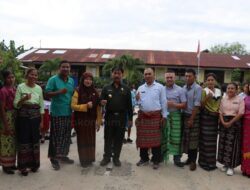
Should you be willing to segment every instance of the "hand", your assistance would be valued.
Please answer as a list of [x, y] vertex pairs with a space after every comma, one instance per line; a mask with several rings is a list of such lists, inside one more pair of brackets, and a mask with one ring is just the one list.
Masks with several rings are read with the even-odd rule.
[[40, 129], [43, 129], [44, 127], [43, 121], [41, 121], [40, 124]]
[[232, 124], [230, 123], [232, 122], [226, 122], [222, 125], [224, 125], [224, 128], [230, 128]]
[[170, 108], [175, 108], [175, 102], [173, 101], [167, 101], [167, 106]]
[[161, 128], [164, 128], [166, 124], [166, 118], [162, 118], [161, 121]]
[[93, 106], [93, 105], [92, 101], [91, 101], [87, 103], [87, 106], [90, 110]]
[[31, 93], [26, 94], [23, 98], [23, 101], [26, 101], [31, 99]]
[[107, 100], [101, 100], [101, 105], [104, 106], [107, 104]]
[[140, 92], [138, 92], [135, 97], [138, 102], [140, 99]]
[[193, 127], [193, 124], [194, 122], [192, 118], [191, 117], [188, 121], [188, 127], [191, 128]]
[[67, 93], [67, 89], [65, 88], [64, 88], [59, 91], [61, 95], [62, 94], [66, 94]]
[[209, 93], [207, 95], [208, 99], [209, 98], [213, 97], [213, 93], [209, 91]]

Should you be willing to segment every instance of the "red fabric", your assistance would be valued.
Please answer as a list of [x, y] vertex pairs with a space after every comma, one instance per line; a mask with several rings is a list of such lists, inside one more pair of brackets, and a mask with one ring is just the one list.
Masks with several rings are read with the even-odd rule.
[[49, 110], [47, 109], [45, 109], [45, 112], [43, 118], [43, 128], [41, 130], [42, 133], [47, 133], [50, 127], [50, 117]]
[[5, 108], [6, 110], [10, 110], [14, 109], [13, 102], [15, 97], [16, 89], [12, 87], [8, 88], [9, 87], [4, 87], [0, 89], [0, 100], [1, 102], [5, 102]]
[[138, 115], [138, 117], [136, 121], [137, 133], [137, 140], [136, 138], [137, 147], [142, 148], [149, 148], [156, 147], [160, 146], [161, 142], [161, 119], [162, 117], [160, 112], [154, 112], [149, 114], [141, 112], [139, 112]]

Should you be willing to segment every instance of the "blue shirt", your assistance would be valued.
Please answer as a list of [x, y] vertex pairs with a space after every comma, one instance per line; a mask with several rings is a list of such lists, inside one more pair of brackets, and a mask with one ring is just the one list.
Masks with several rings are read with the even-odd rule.
[[52, 76], [48, 81], [45, 91], [48, 92], [54, 92], [62, 89], [65, 88], [67, 89], [67, 93], [58, 95], [51, 98], [51, 115], [54, 116], [69, 116], [72, 114], [71, 105], [71, 101], [74, 89], [74, 80], [70, 77], [67, 78], [69, 79], [65, 82], [59, 75], [54, 75], [56, 76]]
[[193, 107], [198, 106], [202, 105], [201, 104], [201, 100], [202, 90], [201, 86], [200, 86], [195, 82], [190, 86], [185, 85], [183, 88], [187, 98], [187, 106], [185, 110], [183, 111], [186, 113], [191, 114], [193, 109]]
[[162, 117], [166, 118], [167, 116], [166, 94], [164, 86], [159, 83], [154, 81], [152, 84], [153, 85], [148, 86], [147, 83], [146, 83], [142, 85], [138, 88], [137, 93], [140, 93], [140, 99], [138, 102], [139, 107], [141, 111], [147, 112], [152, 111], [156, 111], [161, 110], [162, 116]]
[[[175, 84], [170, 88], [166, 86], [166, 99], [169, 101], [174, 101], [176, 103], [182, 103], [187, 102], [187, 100], [184, 90], [179, 86]], [[168, 108], [169, 113], [170, 112], [173, 112], [179, 110], [176, 108]]]

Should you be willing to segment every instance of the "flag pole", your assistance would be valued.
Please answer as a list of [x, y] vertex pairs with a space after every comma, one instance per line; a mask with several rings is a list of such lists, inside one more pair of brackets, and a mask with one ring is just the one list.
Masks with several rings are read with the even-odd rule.
[[197, 70], [198, 78], [198, 82], [200, 82], [200, 40], [198, 40], [197, 56]]

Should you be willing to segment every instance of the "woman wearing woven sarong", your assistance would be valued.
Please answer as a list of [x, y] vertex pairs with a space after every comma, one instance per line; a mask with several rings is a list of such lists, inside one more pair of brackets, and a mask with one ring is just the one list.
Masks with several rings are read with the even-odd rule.
[[241, 158], [242, 130], [241, 117], [243, 116], [245, 107], [244, 100], [237, 96], [237, 85], [234, 83], [229, 83], [227, 86], [227, 95], [222, 98], [220, 106], [220, 129], [219, 136], [218, 159], [219, 162], [224, 165], [221, 169], [221, 171], [226, 172], [227, 175], [231, 176], [235, 173], [233, 169], [241, 164]]
[[245, 112], [243, 118], [243, 136], [242, 153], [243, 153], [241, 165], [241, 171], [242, 171], [244, 176], [248, 176], [250, 179], [250, 137], [249, 139], [250, 135], [250, 84], [247, 84], [247, 86], [246, 97], [244, 98], [245, 106]]
[[9, 174], [14, 174], [14, 169], [16, 169], [15, 165], [16, 163], [16, 150], [15, 129], [15, 113], [14, 109], [13, 104], [14, 99], [16, 90], [14, 86], [15, 82], [15, 77], [13, 73], [9, 71], [4, 71], [2, 72], [4, 83], [4, 87], [0, 89], [0, 165], [2, 165], [3, 171], [4, 173]]
[[206, 75], [206, 81], [207, 87], [203, 90], [202, 95], [202, 100], [200, 118], [200, 130], [199, 153], [199, 158], [198, 162], [201, 168], [205, 170], [210, 171], [216, 169], [216, 161], [217, 141], [218, 129], [219, 109], [221, 97], [221, 93], [220, 89], [216, 88], [215, 87], [216, 82], [216, 78], [215, 74], [211, 73], [210, 73]]
[[38, 76], [37, 70], [34, 68], [30, 68], [27, 70], [26, 77], [27, 81], [24, 83], [22, 83], [18, 86], [14, 102], [14, 106], [18, 109], [17, 118], [17, 127], [16, 125], [17, 132], [18, 154], [18, 168], [23, 176], [27, 176], [28, 172], [27, 168], [30, 168], [32, 172], [37, 172], [40, 166], [40, 146], [39, 141], [40, 129], [43, 125], [43, 121], [42, 116], [44, 113], [44, 108], [43, 95], [41, 87], [36, 84]]
[[99, 96], [96, 90], [93, 85], [93, 75], [88, 72], [83, 73], [79, 87], [76, 89], [72, 98], [71, 106], [74, 111], [74, 116], [75, 128], [77, 136], [78, 151], [80, 163], [82, 167], [87, 167], [91, 165], [95, 160], [95, 155], [96, 133], [96, 129], [98, 132], [101, 122], [101, 113], [99, 105], [98, 107], [99, 101]]

